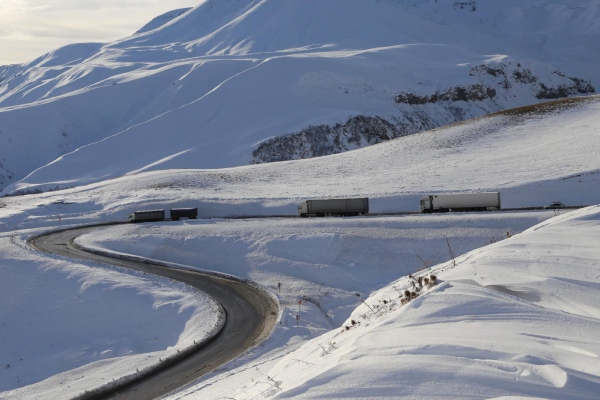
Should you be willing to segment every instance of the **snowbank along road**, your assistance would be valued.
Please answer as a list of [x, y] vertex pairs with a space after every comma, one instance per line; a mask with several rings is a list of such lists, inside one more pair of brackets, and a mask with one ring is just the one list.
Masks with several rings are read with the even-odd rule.
[[278, 319], [278, 306], [267, 294], [249, 285], [235, 280], [203, 273], [183, 270], [147, 263], [110, 257], [99, 254], [93, 254], [73, 245], [76, 237], [99, 228], [99, 226], [86, 226], [37, 236], [31, 240], [31, 245], [39, 250], [78, 259], [89, 260], [150, 273], [186, 283], [209, 295], [221, 304], [226, 311], [227, 319], [223, 328], [214, 338], [192, 354], [178, 362], [156, 371], [148, 376], [113, 389], [109, 391], [103, 390], [88, 398], [151, 399], [159, 397], [191, 382], [226, 362], [231, 360], [253, 347], [268, 337]]

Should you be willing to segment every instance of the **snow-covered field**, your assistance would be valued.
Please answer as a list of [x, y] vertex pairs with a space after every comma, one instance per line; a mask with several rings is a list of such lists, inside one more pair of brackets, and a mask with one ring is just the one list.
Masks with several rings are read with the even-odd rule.
[[[598, 379], [595, 334], [597, 311], [593, 289], [598, 283], [596, 207], [577, 211], [532, 211], [312, 219], [208, 219], [108, 228], [98, 236], [79, 238], [81, 243], [251, 278], [278, 294], [284, 307], [281, 322], [270, 339], [238, 360], [228, 364], [174, 398], [250, 398], [275, 396], [312, 398], [406, 396], [429, 398], [440, 392], [460, 398], [470, 395], [480, 398], [518, 395], [557, 398], [570, 397], [576, 385], [582, 386], [580, 397], [593, 392]], [[372, 213], [416, 211], [421, 194], [466, 190], [501, 190], [504, 208], [543, 205], [557, 199], [569, 205], [600, 204], [600, 126], [598, 97], [483, 118], [343, 154], [316, 159], [216, 170], [181, 170], [149, 172], [62, 191], [1, 199], [0, 222], [3, 275], [15, 278], [0, 281], [1, 288], [17, 306], [2, 302], [2, 365], [11, 364], [0, 375], [6, 398], [40, 398], [45, 392], [64, 399], [81, 392], [86, 377], [108, 382], [128, 368], [101, 369], [104, 362], [68, 372], [76, 365], [46, 361], [72, 357], [75, 351], [66, 333], [85, 342], [75, 344], [80, 365], [106, 350], [125, 357], [116, 361], [130, 365], [154, 351], [160, 351], [197, 332], [190, 327], [194, 310], [202, 312], [203, 301], [176, 285], [157, 279], [39, 255], [24, 248], [24, 238], [51, 227], [123, 219], [133, 210], [162, 207], [197, 206], [202, 217], [285, 214], [294, 216], [298, 200], [317, 197], [370, 196]], [[426, 263], [439, 275], [441, 283], [406, 306], [400, 307], [397, 293], [409, 285], [406, 276], [422, 268]], [[132, 315], [154, 326], [140, 330], [133, 327], [123, 332], [122, 321], [132, 321]], [[154, 328], [163, 339], [153, 347], [137, 348]], [[96, 330], [103, 337], [126, 340], [113, 346], [94, 343]], [[448, 241], [455, 255], [476, 252], [457, 259], [458, 266], [450, 269]], [[577, 326], [577, 338], [568, 343], [565, 331]], [[30, 287], [32, 275], [40, 282], [34, 290], [24, 292], [16, 288]], [[14, 349], [31, 348], [28, 358], [14, 355]], [[180, 296], [172, 305], [154, 308], [171, 296]], [[64, 374], [20, 389], [23, 385], [58, 373]], [[374, 314], [358, 301], [382, 308]], [[28, 318], [38, 312], [42, 301], [44, 318]], [[427, 377], [433, 374], [444, 384], [434, 385]], [[352, 319], [361, 326], [345, 330]], [[135, 299], [140, 302], [135, 308], [124, 307]], [[27, 365], [16, 374], [21, 357]], [[568, 265], [582, 266], [578, 270], [561, 268]], [[14, 270], [20, 264], [32, 272]], [[167, 333], [165, 320], [173, 321]], [[187, 308], [193, 298], [197, 308]], [[33, 374], [35, 364], [43, 371]]]

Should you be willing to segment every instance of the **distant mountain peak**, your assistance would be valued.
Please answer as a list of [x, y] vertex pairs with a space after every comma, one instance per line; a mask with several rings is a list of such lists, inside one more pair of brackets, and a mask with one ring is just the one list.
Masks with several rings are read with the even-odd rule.
[[193, 8], [189, 7], [187, 8], [183, 8], [170, 11], [159, 16], [153, 19], [148, 23], [142, 27], [142, 28], [135, 32], [135, 34], [138, 34], [150, 31], [158, 28], [180, 16], [188, 11]]

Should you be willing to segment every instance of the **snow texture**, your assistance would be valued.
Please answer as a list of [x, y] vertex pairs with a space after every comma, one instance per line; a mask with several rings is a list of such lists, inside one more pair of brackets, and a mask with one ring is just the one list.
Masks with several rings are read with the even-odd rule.
[[[172, 398], [333, 397], [338, 392], [349, 398], [406, 395], [414, 381], [414, 398], [431, 398], [440, 390], [459, 399], [474, 393], [477, 398], [516, 396], [515, 378], [525, 381], [527, 397], [582, 397], [596, 390], [597, 373], [592, 354], [598, 354], [594, 281], [597, 277], [597, 207], [578, 211], [552, 210], [431, 215], [400, 215], [315, 219], [209, 219], [122, 226], [85, 239], [86, 244], [251, 279], [278, 295], [283, 308], [281, 323], [269, 340], [241, 358], [226, 365]], [[13, 315], [13, 303], [1, 303], [9, 325], [3, 325], [1, 364], [12, 366], [3, 370], [4, 398], [73, 397], [96, 383], [108, 382], [162, 356], [151, 353], [128, 354], [128, 345], [114, 344], [124, 357], [108, 358], [75, 369], [44, 360], [72, 354], [73, 342], [82, 338], [83, 360], [112, 347], [97, 345], [83, 320], [93, 327], [111, 320], [102, 337], [123, 338], [123, 321], [152, 321], [170, 319], [177, 330], [155, 325], [165, 339], [149, 352], [173, 348], [179, 336], [189, 338], [197, 333], [189, 310], [180, 314], [180, 306], [153, 308], [167, 283], [154, 278], [125, 275], [120, 271], [42, 256], [23, 249], [25, 237], [52, 227], [124, 219], [135, 209], [198, 207], [201, 217], [295, 215], [297, 202], [309, 198], [369, 196], [372, 213], [417, 211], [420, 197], [429, 193], [500, 190], [504, 208], [538, 206], [558, 200], [568, 205], [600, 204], [600, 126], [598, 97], [525, 108], [405, 137], [350, 152], [320, 158], [216, 170], [151, 171], [62, 191], [2, 198], [0, 222], [3, 275], [21, 278], [0, 281], [2, 292], [22, 305]], [[410, 286], [407, 277], [428, 265], [441, 282], [404, 306], [397, 295]], [[38, 344], [23, 361], [25, 374], [12, 374], [21, 361], [9, 351], [23, 347], [22, 337]], [[64, 317], [71, 307], [79, 307], [80, 288], [89, 286], [78, 318]], [[112, 282], [127, 282], [133, 288], [116, 297]], [[34, 291], [20, 291], [36, 276], [45, 277]], [[169, 286], [166, 293], [189, 298], [186, 289]], [[32, 365], [39, 365], [41, 382], [23, 387], [34, 381]], [[452, 269], [447, 239], [459, 265]], [[421, 380], [432, 374], [441, 382], [438, 386]], [[103, 286], [93, 284], [112, 273], [117, 274]], [[28, 318], [38, 314], [42, 296], [44, 318]], [[143, 303], [134, 309], [122, 306], [135, 300]], [[146, 333], [129, 345], [144, 343]], [[565, 336], [577, 326], [577, 338]], [[575, 385], [581, 386], [581, 394], [573, 394]], [[402, 365], [393, 358], [406, 355]], [[127, 335], [141, 334], [133, 327]], [[86, 301], [87, 292], [97, 297]]]
[[159, 28], [164, 25], [175, 19], [191, 9], [192, 8], [183, 8], [181, 9], [173, 10], [159, 16], [155, 18], [147, 24], [145, 25], [134, 33], [137, 34], [144, 33]]
[[[595, 1], [577, 0], [566, 3], [557, 0], [448, 2], [384, 0], [206, 0], [181, 15], [179, 10], [162, 17], [144, 31], [110, 44], [89, 43], [66, 46], [26, 64], [0, 68], [0, 188], [5, 193], [44, 191], [77, 186], [145, 171], [181, 168], [216, 168], [238, 166], [258, 162], [307, 157], [340, 152], [380, 142], [364, 124], [348, 123], [359, 118], [387, 122], [395, 127], [385, 134], [396, 137], [510, 108], [539, 102], [543, 99], [592, 93], [599, 84], [600, 11]], [[337, 124], [351, 128], [347, 135], [335, 129]], [[293, 135], [275, 143], [269, 140], [287, 134]], [[424, 103], [411, 104], [410, 99], [429, 99]], [[315, 127], [319, 128], [316, 137], [306, 139]], [[294, 146], [283, 153], [279, 147]]]
[[[0, 67], [0, 190], [16, 195], [0, 199], [0, 397], [8, 399], [71, 398], [87, 390], [135, 374], [210, 334], [220, 319], [212, 300], [178, 283], [109, 267], [39, 254], [28, 249], [26, 239], [49, 229], [118, 220], [139, 209], [198, 207], [201, 220], [120, 226], [80, 240], [88, 245], [251, 279], [280, 297], [282, 321], [268, 341], [170, 398], [516, 398], [596, 398], [599, 391], [598, 226], [600, 211], [596, 205], [575, 211], [553, 210], [435, 215], [375, 215], [417, 211], [421, 196], [445, 192], [501, 191], [503, 208], [541, 206], [557, 200], [571, 206], [600, 204], [600, 96], [578, 97], [549, 104], [538, 104], [554, 98], [592, 94], [600, 83], [600, 6], [590, 0], [478, 1], [380, 0], [205, 0], [191, 10], [164, 15], [132, 36], [112, 43], [81, 43], [60, 48], [26, 64]], [[296, 204], [308, 198], [370, 197], [371, 217], [295, 220]], [[413, 286], [406, 277], [432, 274], [440, 281], [403, 305], [400, 294]], [[525, 105], [511, 111], [484, 116], [489, 113]]]
[[19, 230], [15, 226], [0, 233], [0, 264], [2, 301], [0, 305], [0, 358], [1, 362], [0, 389], [2, 399], [42, 398], [69, 398], [127, 376], [136, 375], [183, 351], [213, 335], [222, 323], [222, 309], [212, 299], [184, 285], [151, 276], [43, 255], [31, 251], [24, 242], [26, 238], [43, 230]]

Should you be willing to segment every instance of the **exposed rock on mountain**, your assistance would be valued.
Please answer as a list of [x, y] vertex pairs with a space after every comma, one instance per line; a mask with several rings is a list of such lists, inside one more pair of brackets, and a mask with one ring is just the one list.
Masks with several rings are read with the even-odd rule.
[[252, 163], [260, 163], [281, 161], [295, 159], [302, 159], [339, 153], [387, 141], [403, 135], [401, 129], [383, 118], [375, 116], [355, 116], [344, 123], [331, 126], [325, 125], [311, 126], [297, 133], [284, 135], [263, 142], [254, 150]]
[[[378, 143], [443, 125], [461, 121], [468, 118], [505, 109], [506, 102], [513, 98], [526, 96], [532, 99], [556, 99], [576, 95], [595, 93], [595, 89], [589, 81], [579, 78], [567, 77], [565, 73], [558, 71], [548, 72], [543, 78], [516, 62], [478, 64], [470, 68], [469, 76], [480, 81], [476, 83], [452, 86], [444, 90], [437, 90], [428, 96], [403, 91], [394, 97], [394, 102], [401, 106], [401, 116], [393, 117], [393, 123], [380, 116], [354, 116], [342, 124], [310, 126], [297, 132], [274, 137], [260, 143], [252, 154], [252, 163], [260, 163], [310, 158], [339, 153]], [[437, 105], [427, 109], [426, 105]]]
[[[181, 9], [163, 15], [132, 36], [108, 44], [88, 43], [66, 46], [25, 64], [0, 68], [0, 159], [5, 169], [0, 187], [3, 193], [80, 185], [143, 171], [179, 168], [222, 168], [267, 161], [336, 153], [497, 111], [537, 103], [554, 98], [592, 93], [600, 80], [600, 8], [585, 0], [492, 1], [370, 0], [206, 0], [190, 10]], [[277, 137], [287, 133], [296, 139], [283, 137], [277, 145]]]

